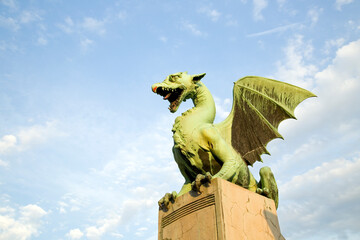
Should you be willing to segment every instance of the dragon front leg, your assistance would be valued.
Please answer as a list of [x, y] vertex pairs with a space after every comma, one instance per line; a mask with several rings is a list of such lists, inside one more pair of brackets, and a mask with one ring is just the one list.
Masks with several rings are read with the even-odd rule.
[[195, 181], [193, 181], [191, 185], [191, 189], [196, 192], [199, 192], [200, 188], [200, 186], [206, 184], [206, 183], [210, 183], [212, 178], [211, 174], [208, 171], [205, 175], [201, 174], [198, 174], [196, 177]]
[[158, 201], [159, 209], [163, 209], [161, 210], [165, 211], [167, 210], [170, 203], [171, 201], [171, 203], [175, 202], [176, 199], [178, 195], [175, 190], [171, 193], [167, 193]]
[[241, 158], [239, 154], [234, 150], [232, 146], [227, 143], [221, 136], [220, 134], [213, 126], [207, 127], [201, 130], [201, 137], [205, 143], [205, 147], [212, 153], [214, 157], [221, 161], [223, 164], [219, 172], [217, 172], [212, 178], [221, 178], [228, 181], [235, 183], [246, 188], [248, 188], [254, 180], [245, 162]]

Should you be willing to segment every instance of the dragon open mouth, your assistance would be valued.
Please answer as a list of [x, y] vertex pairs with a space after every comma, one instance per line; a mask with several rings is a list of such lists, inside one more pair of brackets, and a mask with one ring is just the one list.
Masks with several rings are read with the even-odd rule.
[[176, 89], [171, 88], [161, 87], [157, 87], [155, 91], [156, 91], [156, 93], [162, 96], [164, 100], [168, 100], [170, 103], [170, 105], [168, 109], [172, 112], [175, 112], [180, 104], [182, 100], [182, 95], [184, 91], [183, 89], [179, 88], [174, 88]]

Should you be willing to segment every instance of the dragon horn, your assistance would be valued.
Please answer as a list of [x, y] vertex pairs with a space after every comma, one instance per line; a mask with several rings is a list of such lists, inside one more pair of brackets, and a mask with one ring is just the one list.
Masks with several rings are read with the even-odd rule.
[[207, 73], [201, 73], [203, 74], [192, 75], [194, 83], [195, 82], [196, 82], [202, 79], [206, 74]]

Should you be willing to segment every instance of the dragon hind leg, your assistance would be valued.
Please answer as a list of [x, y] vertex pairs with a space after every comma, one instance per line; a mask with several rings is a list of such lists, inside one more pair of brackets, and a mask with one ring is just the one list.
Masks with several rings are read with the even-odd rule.
[[274, 200], [277, 209], [278, 205], [278, 190], [274, 175], [269, 167], [264, 167], [262, 168], [261, 168], [259, 173], [260, 175], [260, 181], [256, 192]]

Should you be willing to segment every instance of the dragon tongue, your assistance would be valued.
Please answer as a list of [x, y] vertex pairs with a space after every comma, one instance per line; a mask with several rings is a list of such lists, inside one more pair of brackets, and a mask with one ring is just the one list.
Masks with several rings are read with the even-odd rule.
[[169, 98], [171, 94], [172, 93], [168, 93], [163, 99], [165, 100]]

